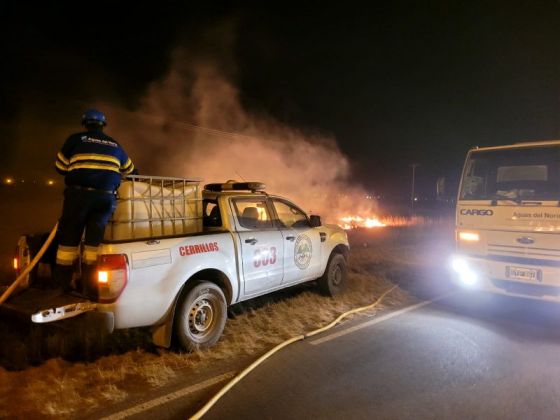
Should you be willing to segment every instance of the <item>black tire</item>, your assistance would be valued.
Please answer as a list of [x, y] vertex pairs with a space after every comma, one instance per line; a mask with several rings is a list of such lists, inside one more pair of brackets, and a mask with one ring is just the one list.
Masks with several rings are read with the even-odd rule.
[[203, 281], [196, 284], [187, 290], [180, 300], [175, 314], [174, 331], [177, 339], [182, 348], [190, 352], [201, 349], [206, 349], [211, 347], [218, 341], [222, 334], [225, 324], [227, 316], [227, 306], [224, 294], [218, 286], [212, 283]]
[[334, 296], [344, 291], [347, 281], [347, 265], [346, 260], [342, 254], [336, 253], [330, 256], [325, 272], [321, 278], [318, 281], [319, 288], [322, 294], [329, 296]]

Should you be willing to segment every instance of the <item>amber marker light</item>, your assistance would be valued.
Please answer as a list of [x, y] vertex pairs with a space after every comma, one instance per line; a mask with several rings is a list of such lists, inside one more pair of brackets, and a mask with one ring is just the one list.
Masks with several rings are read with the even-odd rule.
[[479, 241], [480, 238], [478, 233], [470, 232], [459, 232], [459, 240], [467, 242], [475, 242]]
[[14, 257], [13, 260], [13, 268], [14, 270], [18, 270], [19, 268], [19, 261], [17, 257]]

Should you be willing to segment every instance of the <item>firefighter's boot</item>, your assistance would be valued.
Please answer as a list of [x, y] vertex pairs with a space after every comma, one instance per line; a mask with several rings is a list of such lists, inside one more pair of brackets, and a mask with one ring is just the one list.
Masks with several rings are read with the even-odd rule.
[[96, 264], [82, 264], [82, 278], [81, 282], [82, 286], [82, 291], [83, 295], [92, 300], [97, 300], [98, 296], [97, 280], [96, 275]]
[[53, 275], [55, 283], [58, 287], [62, 289], [63, 293], [68, 293], [72, 291], [72, 283], [74, 268], [71, 264], [70, 266], [64, 265], [56, 264]]

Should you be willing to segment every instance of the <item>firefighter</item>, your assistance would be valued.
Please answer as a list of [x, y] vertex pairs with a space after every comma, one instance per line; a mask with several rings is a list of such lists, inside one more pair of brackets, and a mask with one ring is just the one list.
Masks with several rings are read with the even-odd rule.
[[122, 176], [136, 173], [133, 163], [119, 143], [103, 132], [106, 122], [106, 116], [98, 110], [90, 109], [83, 114], [82, 123], [86, 131], [70, 135], [58, 153], [55, 164], [58, 172], [65, 177], [64, 203], [57, 234], [58, 244], [54, 276], [55, 280], [65, 293], [72, 290], [71, 285], [75, 262], [79, 255], [79, 246], [85, 229], [85, 236], [83, 253], [82, 280], [83, 292], [88, 295], [95, 295], [95, 286], [93, 276], [93, 269], [97, 260], [97, 249], [104, 235], [105, 228], [116, 206], [116, 191], [120, 184]]

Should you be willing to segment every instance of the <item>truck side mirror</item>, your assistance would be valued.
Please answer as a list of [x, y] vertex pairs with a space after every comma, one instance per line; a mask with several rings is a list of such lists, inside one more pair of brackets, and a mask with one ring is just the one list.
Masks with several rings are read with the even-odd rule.
[[316, 215], [310, 215], [310, 223], [311, 227], [318, 227], [322, 226], [321, 220], [320, 216]]

